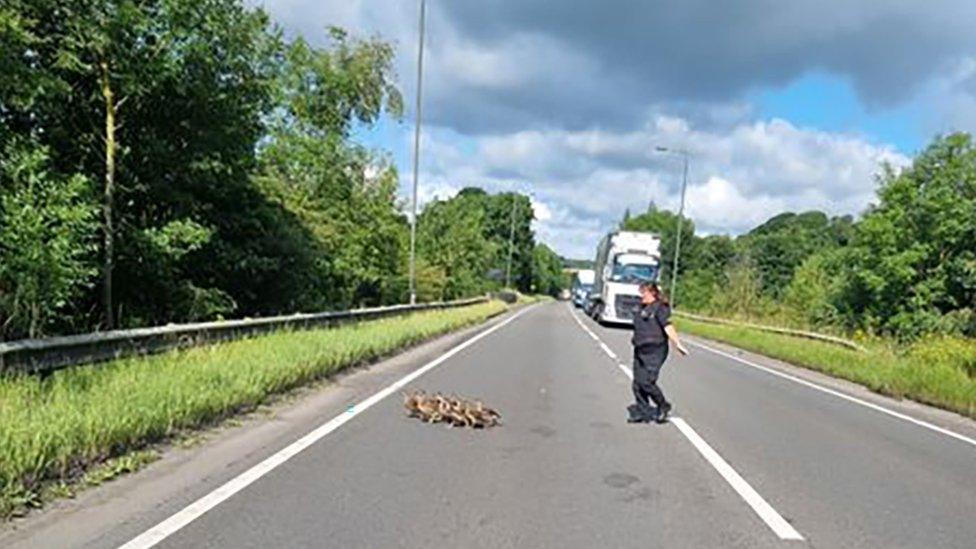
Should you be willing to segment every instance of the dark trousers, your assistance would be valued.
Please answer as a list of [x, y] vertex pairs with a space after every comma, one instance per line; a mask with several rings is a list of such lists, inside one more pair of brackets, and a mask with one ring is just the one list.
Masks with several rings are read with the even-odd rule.
[[654, 410], [649, 403], [649, 398], [659, 408], [668, 403], [657, 382], [662, 367], [668, 355], [668, 346], [666, 342], [660, 345], [645, 346], [635, 348], [633, 366], [633, 380], [632, 387], [635, 399], [635, 404], [632, 411], [636, 417], [653, 418]]

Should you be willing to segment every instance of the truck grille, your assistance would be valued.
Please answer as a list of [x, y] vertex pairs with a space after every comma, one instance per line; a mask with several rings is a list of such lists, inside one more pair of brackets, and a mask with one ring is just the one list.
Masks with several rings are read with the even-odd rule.
[[623, 319], [632, 320], [634, 315], [634, 309], [640, 304], [640, 296], [622, 295], [615, 296], [614, 309], [617, 317]]

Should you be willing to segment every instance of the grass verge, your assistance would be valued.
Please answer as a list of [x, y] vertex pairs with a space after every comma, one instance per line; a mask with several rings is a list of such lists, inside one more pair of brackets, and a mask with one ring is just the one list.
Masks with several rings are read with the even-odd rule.
[[976, 368], [970, 369], [970, 361], [976, 365], [976, 342], [942, 338], [923, 341], [909, 348], [897, 348], [885, 345], [874, 345], [865, 353], [826, 343], [761, 331], [749, 328], [711, 324], [677, 318], [676, 323], [681, 331], [718, 341], [863, 385], [876, 392], [899, 398], [907, 398], [976, 418]]
[[0, 379], [0, 517], [8, 517], [41, 505], [48, 496], [71, 495], [73, 486], [94, 484], [136, 468], [150, 459], [145, 448], [187, 430], [212, 425], [235, 414], [250, 411], [271, 397], [358, 364], [369, 362], [438, 335], [481, 322], [504, 311], [505, 305], [496, 301], [462, 308], [425, 312], [322, 330], [281, 332], [257, 338], [139, 358], [122, 359], [97, 366], [63, 370], [46, 379], [25, 376]]

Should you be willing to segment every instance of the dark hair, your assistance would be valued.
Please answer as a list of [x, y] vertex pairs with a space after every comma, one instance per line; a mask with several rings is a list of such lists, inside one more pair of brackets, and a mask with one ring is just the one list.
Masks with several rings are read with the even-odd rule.
[[657, 283], [649, 281], [645, 281], [640, 284], [640, 288], [646, 290], [650, 292], [654, 295], [656, 301], [658, 301], [665, 305], [670, 306], [669, 301], [667, 297], [663, 291]]

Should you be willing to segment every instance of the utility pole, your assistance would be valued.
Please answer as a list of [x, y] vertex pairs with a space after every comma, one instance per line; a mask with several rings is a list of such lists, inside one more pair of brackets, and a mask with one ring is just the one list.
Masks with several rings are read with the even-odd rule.
[[417, 83], [415, 113], [415, 125], [413, 155], [412, 213], [411, 218], [409, 267], [409, 282], [410, 304], [416, 304], [416, 236], [417, 214], [418, 179], [420, 137], [421, 127], [423, 54], [425, 29], [425, 10], [426, 0], [420, 0], [419, 26], [417, 72]]
[[671, 304], [672, 308], [676, 308], [677, 281], [683, 220], [683, 214], [685, 206], [686, 189], [689, 165], [689, 158], [690, 154], [687, 150], [679, 149], [674, 150], [661, 146], [655, 148], [659, 152], [675, 154], [682, 156], [683, 160], [683, 173], [681, 191], [680, 203], [677, 222], [677, 232], [675, 242], [675, 254], [673, 259], [673, 263], [670, 292]]

